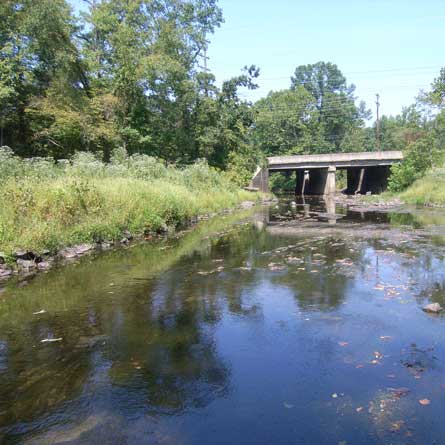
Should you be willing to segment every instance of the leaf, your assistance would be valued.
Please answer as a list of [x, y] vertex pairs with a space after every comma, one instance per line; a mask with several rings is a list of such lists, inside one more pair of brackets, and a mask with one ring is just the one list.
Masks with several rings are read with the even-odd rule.
[[418, 401], [420, 402], [419, 403], [424, 406], [430, 405], [431, 403], [432, 402], [428, 399], [422, 399]]
[[338, 342], [338, 345], [342, 347], [348, 346], [350, 344], [347, 342], [341, 341], [343, 342]]

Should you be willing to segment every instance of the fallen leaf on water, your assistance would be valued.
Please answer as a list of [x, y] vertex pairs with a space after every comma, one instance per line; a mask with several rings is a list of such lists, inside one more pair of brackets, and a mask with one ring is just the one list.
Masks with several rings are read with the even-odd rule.
[[405, 425], [405, 421], [402, 420], [392, 423], [390, 430], [394, 432], [400, 431], [401, 428]]
[[428, 399], [422, 399], [418, 401], [420, 402], [419, 403], [424, 406], [430, 405], [431, 403], [432, 402]]
[[362, 364], [358, 364], [356, 367], [356, 369], [360, 369], [364, 367], [364, 365]]
[[63, 340], [63, 338], [47, 338], [49, 339], [45, 339], [41, 340], [41, 343], [48, 343], [59, 342]]
[[356, 412], [359, 413], [362, 411], [363, 411], [364, 408], [362, 407], [358, 407], [357, 409], [356, 407]]
[[343, 342], [338, 342], [339, 346], [344, 347], [350, 344], [347, 342], [345, 342], [341, 341]]
[[383, 356], [380, 352], [376, 351], [374, 353], [375, 358], [378, 359], [382, 359], [383, 357]]
[[338, 398], [338, 394], [337, 393], [333, 393], [335, 394], [332, 394], [332, 398]]
[[284, 407], [287, 409], [291, 409], [295, 406], [292, 404], [290, 404], [286, 402], [284, 402]]
[[389, 340], [393, 337], [389, 336], [380, 336], [380, 339], [383, 340]]

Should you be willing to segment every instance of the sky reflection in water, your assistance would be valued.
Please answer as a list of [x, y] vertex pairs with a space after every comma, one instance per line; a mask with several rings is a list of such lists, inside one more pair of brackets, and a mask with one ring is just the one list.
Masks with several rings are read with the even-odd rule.
[[[440, 444], [445, 433], [442, 417], [445, 410], [445, 317], [423, 314], [421, 307], [432, 300], [445, 306], [445, 275], [442, 230], [445, 220], [440, 213], [362, 214], [334, 208], [341, 219], [329, 221], [330, 204], [312, 202], [293, 205], [283, 199], [279, 206], [210, 221], [175, 239], [92, 257], [37, 277], [24, 286], [10, 283], [0, 298], [0, 439], [6, 444], [213, 444]], [[64, 338], [61, 342], [43, 344], [42, 338]]]

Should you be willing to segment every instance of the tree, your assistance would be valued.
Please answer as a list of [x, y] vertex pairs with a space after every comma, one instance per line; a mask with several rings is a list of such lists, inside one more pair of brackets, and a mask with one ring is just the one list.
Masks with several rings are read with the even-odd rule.
[[316, 131], [314, 124], [314, 115], [318, 114], [314, 106], [313, 99], [310, 93], [303, 88], [300, 87], [295, 89], [272, 92], [265, 98], [258, 101], [254, 106], [255, 114], [255, 124], [252, 133], [252, 140], [255, 146], [267, 155], [299, 154], [307, 150], [307, 146], [315, 135]]
[[83, 34], [83, 53], [88, 63], [92, 84], [98, 88], [116, 96], [118, 105], [116, 112], [121, 135], [128, 152], [142, 151], [171, 160], [189, 161], [194, 151], [192, 112], [198, 92], [198, 58], [208, 44], [207, 37], [222, 20], [221, 10], [216, 6], [216, 0], [164, 0], [153, 2], [138, 0], [103, 0], [90, 3], [90, 10], [84, 17], [87, 25]]
[[354, 95], [355, 88], [354, 84], [348, 85], [346, 79], [336, 65], [328, 62], [319, 62], [314, 64], [298, 66], [291, 80], [291, 89], [303, 88], [311, 95], [314, 107], [317, 111], [317, 118], [322, 139], [321, 144], [318, 148], [314, 146], [311, 151], [320, 152], [333, 152], [341, 150], [342, 141], [346, 134], [350, 133], [355, 128], [364, 127], [364, 119], [369, 119], [370, 111], [366, 109], [366, 105], [362, 102], [357, 108]]
[[71, 11], [65, 0], [41, 0], [37, 2], [30, 0], [13, 1], [5, 0], [0, 6], [0, 13], [2, 20], [0, 27], [0, 93], [3, 99], [1, 112], [3, 126], [5, 127], [4, 142], [15, 147], [18, 152], [25, 154], [33, 154], [34, 141], [31, 129], [32, 125], [26, 111], [31, 100], [42, 98], [52, 83], [63, 77], [64, 95], [69, 95], [68, 90], [88, 90], [88, 82], [74, 40], [75, 28]]

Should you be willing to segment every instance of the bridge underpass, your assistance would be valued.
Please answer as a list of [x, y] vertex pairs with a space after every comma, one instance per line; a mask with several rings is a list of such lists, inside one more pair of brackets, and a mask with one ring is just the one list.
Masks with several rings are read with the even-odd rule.
[[342, 153], [317, 155], [304, 155], [269, 157], [267, 161], [267, 166], [263, 168], [258, 168], [249, 187], [265, 192], [269, 192], [269, 177], [270, 173], [278, 172], [290, 174], [295, 171], [295, 191], [297, 195], [331, 195], [336, 193], [336, 176], [337, 170], [345, 170], [347, 177], [347, 187], [344, 192], [348, 194], [364, 194], [368, 193], [377, 194], [386, 190], [390, 173], [390, 166], [401, 161], [403, 157], [402, 152], [396, 151], [378, 152]]

